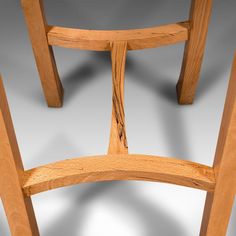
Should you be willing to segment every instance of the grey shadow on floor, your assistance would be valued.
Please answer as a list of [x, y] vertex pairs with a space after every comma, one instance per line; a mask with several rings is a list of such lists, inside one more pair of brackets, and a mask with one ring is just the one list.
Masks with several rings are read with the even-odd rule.
[[27, 164], [26, 169], [33, 168], [36, 166], [48, 164], [67, 159], [81, 157], [79, 156], [83, 156], [83, 151], [80, 149], [78, 149], [76, 144], [74, 140], [70, 139], [66, 133], [62, 132], [58, 132], [48, 141], [46, 146], [40, 149], [36, 149], [40, 151], [36, 153], [28, 159], [26, 164]]
[[[122, 0], [116, 1], [102, 0], [98, 1], [94, 0], [87, 1], [62, 0], [56, 4], [52, 1], [45, 1], [45, 8], [46, 14], [49, 24], [62, 25], [68, 27], [75, 27], [91, 29], [122, 29], [139, 28], [172, 22], [172, 23], [185, 20], [188, 15], [190, 3], [191, 2], [187, 0], [179, 2], [174, 2], [171, 0], [161, 0], [157, 1], [153, 0], [136, 0], [134, 5], [134, 0]], [[162, 10], [167, 8], [167, 12]]]
[[[191, 152], [188, 147], [188, 132], [185, 125], [181, 115], [181, 111], [182, 107], [178, 104], [176, 94], [176, 85], [171, 78], [167, 78], [165, 75], [148, 68], [150, 67], [146, 64], [142, 64], [134, 60], [130, 61], [134, 64], [128, 64], [127, 69], [127, 73], [132, 76], [128, 77], [133, 79], [137, 82], [148, 88], [151, 92], [155, 94], [157, 107], [155, 107], [158, 116], [162, 118], [162, 125], [164, 128], [169, 149], [170, 152], [173, 157], [178, 157], [182, 159], [191, 159]], [[158, 101], [160, 99], [164, 101], [160, 103]], [[159, 63], [156, 60], [155, 63]]]
[[76, 93], [79, 93], [81, 89], [85, 86], [87, 86], [96, 79], [97, 79], [99, 74], [105, 72], [103, 71], [111, 70], [110, 53], [104, 52], [91, 52], [89, 56], [90, 56], [88, 60], [83, 63], [82, 65], [78, 66], [72, 71], [71, 71], [66, 75], [64, 76], [63, 81], [63, 85], [65, 89], [65, 97], [64, 99], [65, 105], [71, 101]]
[[50, 236], [54, 235], [61, 236], [67, 235], [74, 236], [82, 235], [80, 231], [85, 221], [89, 220], [88, 211], [88, 206], [95, 201], [102, 199], [121, 208], [130, 213], [132, 213], [132, 218], [137, 219], [141, 230], [139, 234], [141, 236], [151, 236], [155, 235], [166, 236], [186, 236], [184, 230], [175, 219], [174, 219], [168, 214], [159, 208], [158, 206], [148, 202], [140, 196], [134, 187], [126, 182], [104, 182], [106, 183], [87, 184], [87, 186], [75, 187], [64, 193], [68, 196], [75, 196], [72, 200], [68, 209], [55, 219], [55, 223], [49, 226], [41, 235]]
[[[9, 229], [7, 226], [8, 226], [7, 221], [7, 220], [2, 221], [2, 217], [4, 217], [6, 220], [6, 216], [5, 212], [1, 212], [0, 215], [1, 219], [0, 220], [0, 235], [6, 236], [10, 234]], [[1, 203], [2, 205], [2, 202]]]
[[227, 236], [232, 236], [236, 235], [236, 229], [235, 225], [236, 219], [236, 202], [235, 200], [234, 205], [231, 216], [230, 223], [228, 230]]

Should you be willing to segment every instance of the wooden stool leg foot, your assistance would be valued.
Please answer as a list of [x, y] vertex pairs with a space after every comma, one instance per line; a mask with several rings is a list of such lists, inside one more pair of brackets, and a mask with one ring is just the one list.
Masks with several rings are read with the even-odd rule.
[[22, 6], [24, 10], [24, 13], [30, 36], [35, 57], [36, 62], [42, 85], [46, 100], [49, 107], [61, 107], [63, 103], [63, 88], [59, 77], [53, 52], [52, 47], [48, 45], [47, 37], [46, 32], [47, 25], [46, 20], [43, 14], [43, 4], [41, 0], [33, 0], [35, 1], [27, 0], [21, 0]]
[[207, 36], [208, 26], [212, 5], [212, 0], [193, 0], [192, 3], [190, 15], [190, 23], [191, 27], [190, 32], [189, 39], [186, 43], [181, 73], [179, 80], [177, 84], [177, 95], [179, 104], [192, 104], [193, 102], [196, 89], [199, 78], [201, 66], [205, 48], [206, 36]]

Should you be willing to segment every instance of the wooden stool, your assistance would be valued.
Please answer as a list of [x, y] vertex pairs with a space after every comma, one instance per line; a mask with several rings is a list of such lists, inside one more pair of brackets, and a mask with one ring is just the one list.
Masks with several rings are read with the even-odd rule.
[[129, 155], [126, 137], [123, 94], [125, 50], [128, 43], [122, 42], [117, 43], [113, 45], [112, 55], [113, 61], [113, 100], [112, 121], [109, 150], [107, 155], [81, 158], [62, 161], [50, 164], [25, 171], [23, 167], [21, 158], [17, 143], [2, 81], [0, 83], [0, 194], [7, 216], [12, 236], [38, 236], [39, 232], [37, 226], [31, 201], [30, 196], [42, 192], [61, 187], [78, 184], [84, 182], [92, 182], [118, 180], [141, 180], [162, 182], [180, 185], [203, 190], [208, 192], [200, 236], [225, 236], [236, 191], [236, 83], [236, 55], [234, 61], [232, 75], [229, 86], [222, 123], [215, 158], [214, 166], [211, 167], [188, 161], [144, 155]]
[[[36, 62], [38, 69], [42, 85], [47, 102], [49, 107], [58, 107], [62, 106], [63, 100], [63, 88], [59, 78], [53, 53], [52, 46], [57, 46], [76, 49], [100, 51], [111, 51], [113, 60], [112, 65], [116, 68], [116, 64], [123, 63], [122, 68], [125, 67], [125, 56], [128, 50], [138, 50], [163, 46], [186, 41], [185, 49], [181, 74], [177, 86], [177, 90], [178, 100], [180, 104], [191, 104], [193, 101], [198, 81], [204, 52], [209, 20], [211, 11], [212, 0], [192, 0], [192, 4], [191, 8], [189, 21], [150, 28], [134, 30], [118, 30], [114, 31], [92, 30], [85, 30], [68, 28], [53, 26], [48, 26], [45, 18], [42, 0], [21, 0], [31, 40]], [[119, 62], [113, 61], [121, 59], [116, 54], [121, 54], [124, 60]]]

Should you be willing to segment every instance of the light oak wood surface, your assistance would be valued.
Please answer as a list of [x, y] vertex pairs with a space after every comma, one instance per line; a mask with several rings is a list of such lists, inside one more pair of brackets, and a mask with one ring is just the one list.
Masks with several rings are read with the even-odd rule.
[[92, 182], [118, 180], [136, 180], [171, 183], [199, 189], [207, 190], [211, 192], [214, 190], [215, 180], [213, 169], [210, 167], [187, 161], [180, 160], [172, 158], [164, 158], [155, 156], [139, 155], [124, 155], [120, 154], [118, 155], [109, 155], [93, 157], [89, 157], [66, 160], [32, 169], [25, 172], [23, 188], [26, 195], [30, 196], [40, 192], [60, 187], [86, 182]]

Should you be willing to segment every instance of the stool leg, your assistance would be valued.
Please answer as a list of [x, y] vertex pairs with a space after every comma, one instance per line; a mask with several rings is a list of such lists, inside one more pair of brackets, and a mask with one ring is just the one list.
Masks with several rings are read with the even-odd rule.
[[201, 236], [225, 236], [233, 205], [236, 191], [236, 122], [236, 55], [235, 58], [232, 73], [231, 79], [229, 85], [221, 128], [218, 143], [216, 151], [216, 155], [214, 164], [214, 168], [216, 177], [216, 185], [214, 193], [208, 193], [206, 202], [205, 207], [201, 231]]
[[28, 29], [31, 40], [36, 62], [40, 77], [45, 96], [49, 107], [61, 107], [63, 102], [63, 88], [61, 83], [59, 77], [53, 53], [52, 47], [48, 45], [46, 28], [47, 26], [46, 20], [44, 16], [44, 12], [43, 5], [41, 0], [21, 0]]
[[180, 104], [192, 104], [193, 102], [196, 89], [199, 78], [202, 61], [204, 53], [209, 20], [212, 7], [212, 0], [192, 0], [192, 3], [190, 15], [190, 24], [191, 26], [189, 39], [186, 43], [184, 55], [181, 72], [179, 80], [177, 84], [177, 92], [178, 100]]
[[0, 79], [0, 194], [7, 217], [10, 228], [11, 234], [13, 236], [39, 236], [39, 232], [37, 226], [31, 200], [29, 197], [24, 196], [21, 186], [22, 178], [24, 171], [22, 161], [20, 155], [9, 110], [2, 82]]
[[[4, 180], [1, 180], [1, 198], [3, 203], [4, 209], [6, 213], [10, 229], [11, 235], [14, 236], [39, 236], [39, 233], [33, 209], [31, 200], [29, 197], [25, 197], [23, 194], [18, 181], [15, 174], [8, 174], [4, 173], [5, 175]], [[5, 187], [3, 183], [5, 181], [10, 181], [10, 183], [5, 183]], [[10, 172], [10, 167], [6, 171]]]
[[127, 42], [115, 42], [111, 45], [112, 47], [111, 55], [112, 63], [112, 84], [113, 88], [112, 103], [112, 122], [110, 135], [109, 154], [128, 154], [128, 148], [126, 134], [125, 123], [124, 100], [124, 89], [125, 67], [127, 51]]
[[230, 218], [233, 205], [235, 196], [235, 192], [230, 182], [224, 182], [226, 183], [222, 183], [222, 185], [218, 184], [217, 188], [216, 188], [214, 193], [208, 193], [207, 195], [204, 214], [202, 224], [200, 235], [203, 236], [225, 236], [227, 232], [227, 229]]

